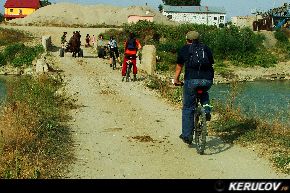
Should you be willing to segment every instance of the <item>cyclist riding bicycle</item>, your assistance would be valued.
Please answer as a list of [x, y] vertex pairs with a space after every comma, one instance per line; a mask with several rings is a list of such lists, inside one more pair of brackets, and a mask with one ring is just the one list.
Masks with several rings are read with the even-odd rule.
[[200, 98], [202, 104], [205, 108], [206, 118], [208, 122], [211, 118], [211, 111], [209, 103], [209, 96], [207, 91], [209, 90], [213, 83], [214, 73], [213, 65], [214, 61], [212, 53], [209, 47], [199, 42], [199, 33], [195, 31], [191, 31], [187, 33], [186, 38], [187, 43], [178, 51], [176, 70], [174, 84], [179, 85], [183, 83], [179, 79], [183, 66], [185, 66], [185, 71], [183, 91], [183, 97], [182, 120], [182, 133], [179, 137], [187, 144], [191, 144], [193, 139], [191, 134], [194, 128], [194, 121], [193, 123], [195, 107], [196, 87], [203, 87], [204, 91]]
[[115, 36], [111, 36], [109, 41], [108, 44], [110, 55], [110, 67], [112, 67], [113, 59], [114, 55], [115, 53], [115, 55], [118, 60], [118, 61], [120, 64], [121, 66], [121, 62], [119, 54], [117, 42], [114, 37]]
[[123, 65], [122, 70], [122, 80], [124, 80], [126, 75], [126, 71], [129, 59], [132, 62], [133, 66], [133, 71], [134, 79], [132, 80], [136, 81], [137, 80], [136, 76], [137, 74], [137, 70], [136, 59], [138, 54], [137, 54], [138, 52], [142, 47], [138, 39], [135, 38], [135, 34], [134, 33], [130, 33], [128, 40], [125, 43], [124, 48], [125, 48]]

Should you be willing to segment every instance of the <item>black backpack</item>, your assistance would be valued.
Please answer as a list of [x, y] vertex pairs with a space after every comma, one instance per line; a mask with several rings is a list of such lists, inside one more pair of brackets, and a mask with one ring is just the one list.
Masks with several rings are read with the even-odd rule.
[[126, 48], [129, 50], [137, 50], [136, 41], [136, 39], [134, 38], [130, 39], [128, 39]]
[[187, 63], [188, 67], [192, 67], [194, 68], [198, 67], [200, 69], [201, 66], [204, 65], [210, 65], [210, 64], [207, 52], [205, 50], [205, 45], [201, 44], [202, 43], [199, 43], [195, 44], [191, 44], [189, 48], [189, 57], [187, 61]]

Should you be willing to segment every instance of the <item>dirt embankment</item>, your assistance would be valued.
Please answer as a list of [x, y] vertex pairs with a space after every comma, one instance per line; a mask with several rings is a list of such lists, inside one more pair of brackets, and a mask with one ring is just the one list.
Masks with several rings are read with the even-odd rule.
[[228, 83], [234, 80], [241, 81], [245, 81], [266, 80], [290, 80], [290, 61], [286, 61], [288, 62], [280, 62], [273, 67], [265, 68], [257, 66], [253, 67], [245, 68], [234, 66], [228, 68], [229, 72], [231, 75], [230, 76], [225, 78], [219, 74], [215, 73], [215, 82], [218, 83]]
[[46, 6], [41, 8], [32, 14], [22, 19], [11, 20], [10, 23], [14, 23], [20, 25], [30, 25], [45, 26], [49, 25], [68, 26], [80, 25], [81, 26], [93, 26], [104, 25], [120, 26], [124, 23], [128, 23], [128, 16], [132, 15], [145, 16], [153, 16], [153, 20], [157, 23], [163, 23], [167, 24], [174, 23], [170, 21], [158, 11], [148, 6], [140, 6], [120, 7], [108, 5], [99, 4], [95, 5], [84, 5], [69, 3], [59, 3]]

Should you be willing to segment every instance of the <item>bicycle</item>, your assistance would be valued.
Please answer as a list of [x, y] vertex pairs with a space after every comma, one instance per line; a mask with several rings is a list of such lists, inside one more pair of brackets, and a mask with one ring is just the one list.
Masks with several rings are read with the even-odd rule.
[[[207, 129], [205, 107], [208, 105], [202, 105], [201, 102], [200, 98], [203, 93], [205, 89], [205, 87], [197, 87], [196, 90], [195, 106], [194, 117], [194, 127], [192, 131], [192, 135], [194, 135], [194, 138], [196, 146], [197, 151], [201, 156], [202, 154], [203, 156], [206, 145], [206, 138], [208, 134]], [[184, 83], [179, 84], [175, 84], [173, 79], [172, 82], [175, 86], [183, 86]]]
[[[132, 69], [133, 63], [131, 59], [133, 59], [134, 56], [127, 56], [128, 59], [126, 63], [128, 63], [125, 65], [127, 65], [126, 69], [126, 73], [125, 78], [126, 78], [126, 82], [129, 82], [131, 80], [131, 76], [130, 76]], [[134, 76], [133, 81], [136, 81], [136, 79]], [[124, 81], [124, 79], [121, 80]]]
[[116, 54], [114, 50], [110, 50], [111, 53], [109, 54], [112, 54], [112, 67], [114, 71], [116, 68]]

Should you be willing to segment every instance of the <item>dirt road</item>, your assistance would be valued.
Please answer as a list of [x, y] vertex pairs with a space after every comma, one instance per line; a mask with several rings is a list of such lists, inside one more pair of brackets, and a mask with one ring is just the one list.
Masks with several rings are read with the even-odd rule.
[[181, 120], [181, 110], [172, 107], [143, 85], [142, 81], [125, 83], [121, 81], [120, 69], [113, 71], [109, 66], [108, 61], [97, 58], [85, 48], [85, 58], [81, 59], [72, 58], [70, 54], [60, 59], [60, 68], [64, 70], [65, 78], [68, 84], [66, 90], [72, 94], [77, 93], [78, 103], [84, 106], [73, 113], [74, 120], [71, 124], [75, 141], [76, 162], [70, 166], [67, 178], [168, 178], [289, 178], [283, 175], [275, 173], [267, 161], [258, 157], [255, 152], [236, 146], [225, 144], [215, 137], [209, 137], [208, 146], [204, 156], [197, 155], [194, 146], [189, 147], [179, 139]]
[[[88, 49], [84, 49], [84, 58], [72, 58], [70, 54], [66, 54], [64, 58], [60, 58], [57, 52], [52, 53], [59, 64], [58, 68], [63, 69], [64, 79], [67, 83], [66, 89], [69, 94], [77, 94], [78, 103], [82, 107], [72, 112], [73, 120], [70, 124], [73, 130], [74, 145], [76, 160], [68, 169], [68, 174], [63, 178], [84, 178], [88, 179], [103, 178], [174, 178], [225, 178], [229, 179], [236, 178], [290, 178], [290, 176], [276, 173], [271, 167], [270, 163], [266, 160], [258, 157], [256, 153], [251, 150], [226, 144], [211, 135], [208, 139], [208, 147], [203, 157], [197, 154], [194, 146], [189, 147], [179, 139], [181, 120], [181, 110], [171, 106], [152, 91], [145, 87], [142, 81], [125, 83], [121, 81], [120, 69], [113, 71], [109, 66], [108, 61], [98, 58]], [[51, 31], [52, 36], [62, 34], [63, 28], [56, 31]], [[41, 37], [41, 32], [34, 31]]]

